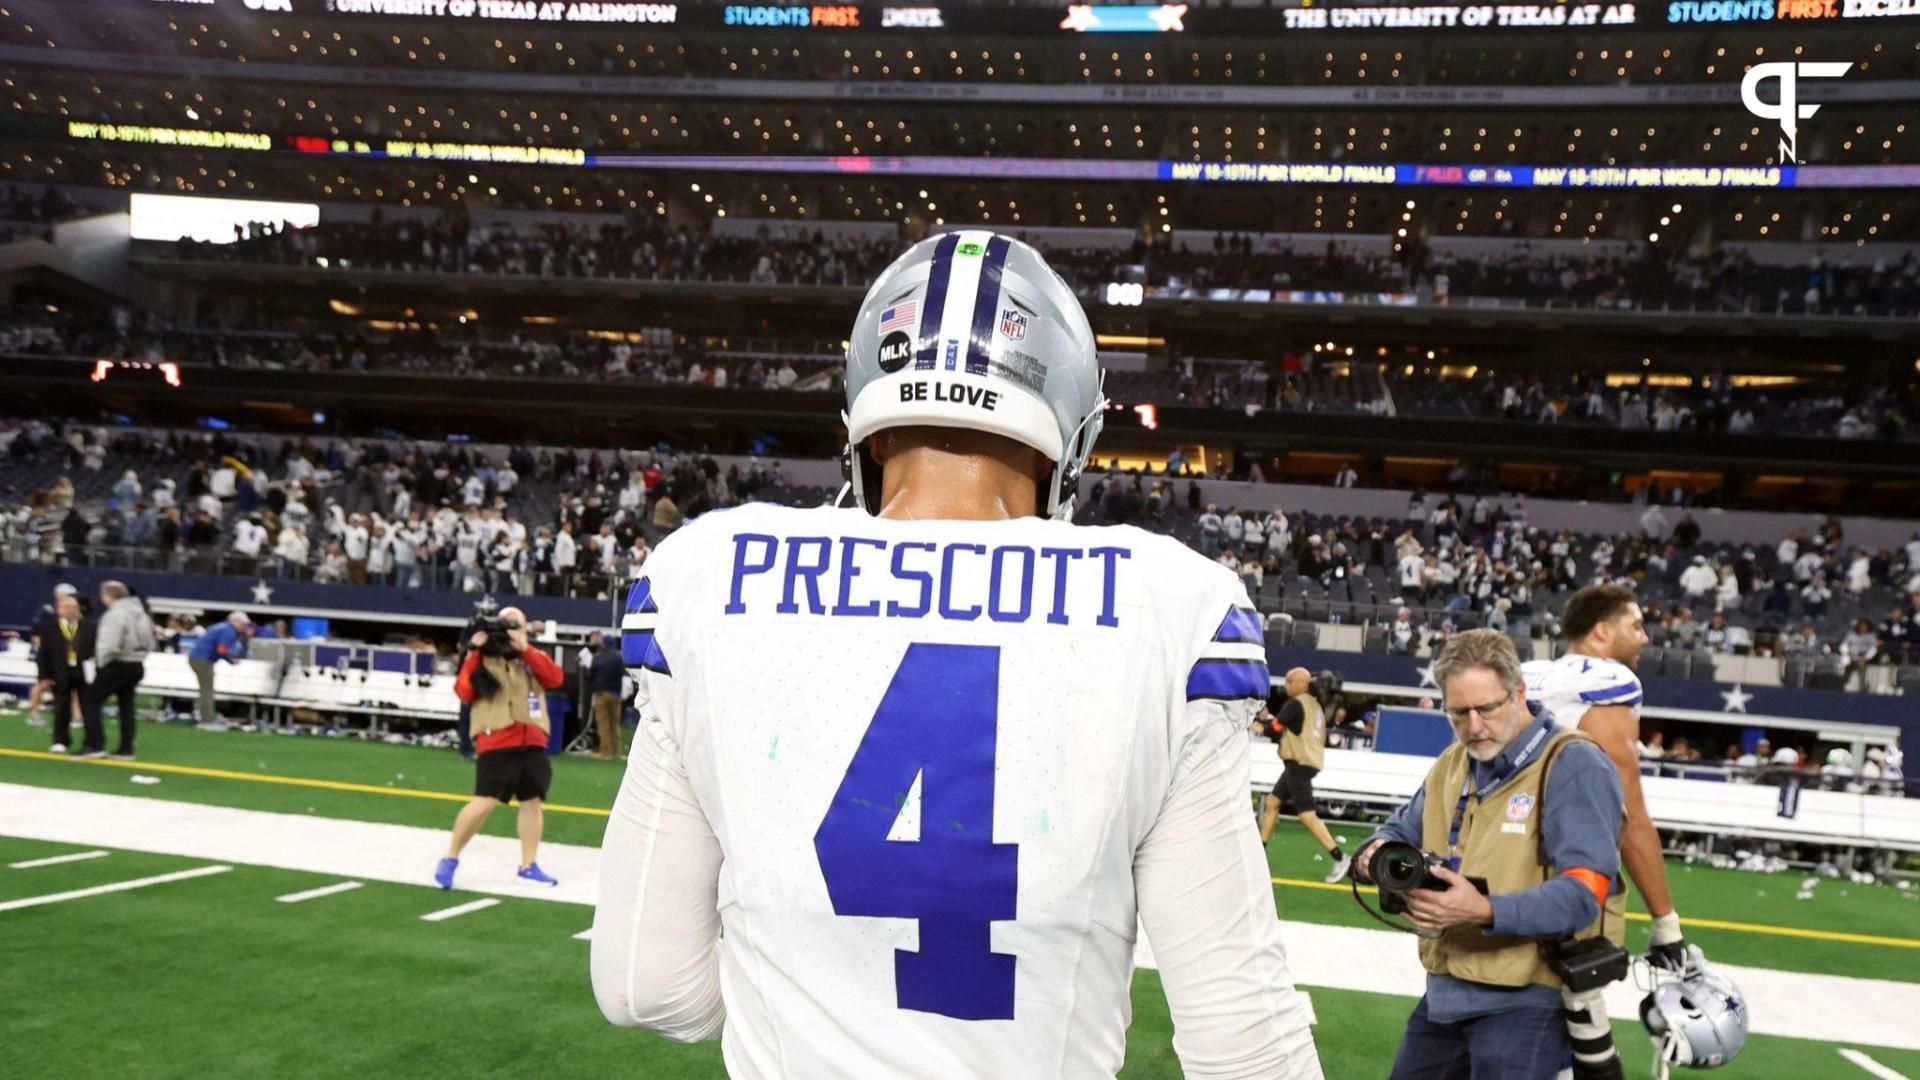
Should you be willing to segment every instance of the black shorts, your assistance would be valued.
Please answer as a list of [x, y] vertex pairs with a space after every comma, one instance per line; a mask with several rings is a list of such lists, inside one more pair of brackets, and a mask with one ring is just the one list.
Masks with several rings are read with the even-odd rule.
[[1282, 774], [1273, 787], [1272, 794], [1296, 813], [1313, 812], [1317, 810], [1312, 783], [1319, 770], [1296, 762], [1284, 761]]
[[551, 765], [545, 746], [492, 751], [480, 754], [477, 759], [474, 795], [481, 797], [489, 797], [505, 802], [545, 799], [551, 782]]

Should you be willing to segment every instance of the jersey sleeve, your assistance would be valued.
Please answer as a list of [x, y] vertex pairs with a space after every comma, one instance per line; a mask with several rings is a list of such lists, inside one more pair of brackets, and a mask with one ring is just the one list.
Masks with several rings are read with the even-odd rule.
[[1609, 660], [1602, 660], [1585, 665], [1576, 684], [1580, 701], [1591, 707], [1610, 706], [1639, 707], [1643, 699], [1642, 686], [1636, 673], [1625, 665]]
[[1320, 1076], [1305, 1006], [1288, 973], [1266, 860], [1248, 814], [1248, 724], [1267, 696], [1267, 664], [1260, 620], [1237, 579], [1225, 574], [1208, 576], [1198, 617], [1203, 626], [1187, 656], [1187, 702], [1169, 792], [1132, 863], [1142, 926], [1157, 958], [1173, 1026], [1173, 1047], [1185, 1076], [1278, 1076], [1303, 1080]]
[[[676, 561], [668, 543], [663, 543], [628, 589], [621, 622], [621, 656], [638, 689], [635, 701], [644, 718], [649, 715], [665, 726], [670, 744], [677, 745], [681, 734], [671, 707], [674, 674], [666, 641], [674, 640], [688, 613], [685, 603], [677, 611], [671, 598], [683, 594], [675, 573]], [[650, 714], [649, 703], [656, 705]]]
[[1186, 1077], [1259, 1077], [1316, 1080], [1320, 1074], [1303, 1001], [1288, 972], [1267, 865], [1247, 810], [1250, 766], [1248, 726], [1269, 689], [1261, 623], [1234, 575], [1209, 565], [1189, 642], [1180, 662], [1185, 666], [1185, 699], [1172, 746], [1174, 766], [1167, 795], [1135, 855], [1134, 874], [1140, 920], [1157, 960], [1175, 1031], [1174, 1047]]
[[628, 591], [621, 624], [621, 657], [640, 688], [635, 698], [640, 714], [625, 776], [613, 807], [601, 850], [601, 875], [591, 947], [591, 980], [601, 1011], [614, 1025], [644, 1027], [675, 1041], [691, 1042], [717, 1038], [726, 1020], [719, 976], [721, 922], [716, 901], [723, 851], [691, 784], [682, 754], [684, 735], [669, 655], [683, 636], [694, 583], [676, 577], [676, 543], [664, 543]]

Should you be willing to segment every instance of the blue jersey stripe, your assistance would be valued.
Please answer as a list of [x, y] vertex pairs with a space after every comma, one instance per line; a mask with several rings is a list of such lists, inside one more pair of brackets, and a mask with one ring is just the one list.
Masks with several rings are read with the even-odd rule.
[[1268, 669], [1263, 661], [1203, 659], [1195, 663], [1190, 673], [1186, 689], [1187, 700], [1212, 699], [1236, 700], [1250, 698], [1265, 699], [1270, 688]]
[[994, 236], [987, 244], [983, 265], [976, 289], [965, 370], [968, 374], [983, 375], [988, 372], [988, 358], [1002, 287], [1002, 270], [1010, 248], [1010, 242], [1006, 237]]
[[932, 370], [936, 364], [941, 327], [954, 254], [959, 242], [959, 233], [953, 232], [946, 235], [937, 243], [926, 286], [917, 341], [915, 370]]
[[1591, 705], [1604, 706], [1637, 706], [1643, 702], [1643, 695], [1636, 693], [1630, 697], [1596, 701], [1589, 702]]
[[671, 675], [670, 669], [653, 631], [623, 631], [622, 638], [622, 654], [624, 662], [631, 667], [640, 667], [663, 674]]
[[1628, 683], [1591, 691], [1584, 691], [1579, 695], [1583, 701], [1592, 702], [1611, 702], [1615, 699], [1625, 696], [1640, 696], [1641, 688], [1636, 683]]
[[1259, 644], [1263, 642], [1264, 636], [1257, 614], [1250, 610], [1236, 607], [1230, 608], [1212, 639], [1215, 643], [1244, 643]]
[[657, 612], [657, 607], [651, 595], [649, 578], [641, 577], [630, 589], [624, 609], [626, 613], [650, 613]]

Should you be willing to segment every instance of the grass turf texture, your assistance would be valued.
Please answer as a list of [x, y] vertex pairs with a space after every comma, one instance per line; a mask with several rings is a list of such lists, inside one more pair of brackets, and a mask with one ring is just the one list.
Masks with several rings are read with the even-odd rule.
[[[9, 1077], [265, 1075], [326, 1078], [369, 1069], [422, 1077], [625, 1074], [658, 1078], [723, 1076], [716, 1046], [684, 1047], [605, 1025], [592, 1005], [586, 974], [587, 943], [570, 939], [592, 919], [578, 906], [518, 899], [437, 925], [417, 917], [461, 901], [463, 896], [382, 883], [299, 905], [274, 904], [272, 897], [332, 883], [336, 878], [242, 865], [231, 873], [1, 914], [0, 930], [11, 954], [0, 968], [0, 1031], [6, 1032]], [[449, 800], [291, 787], [166, 773], [156, 788], [131, 785], [134, 769], [0, 757], [0, 781], [445, 828], [471, 778], [471, 768], [448, 751], [308, 738], [202, 733], [177, 725], [149, 725], [141, 736], [142, 765], [172, 764], [439, 792]], [[1903, 936], [1918, 909], [1911, 893], [1827, 881], [1810, 903], [1792, 899], [1799, 875], [1765, 876], [1672, 866], [1682, 912], [1699, 917]], [[1329, 1078], [1385, 1076], [1412, 999], [1310, 987], [1321, 1022], [1316, 1034]], [[1916, 981], [1916, 950], [1796, 940], [1726, 931], [1695, 931], [1712, 956], [1739, 964]], [[0, 902], [200, 866], [169, 856], [117, 852], [108, 858], [21, 871], [0, 869]], [[1178, 1077], [1166, 1007], [1154, 972], [1136, 976], [1126, 1078]], [[1728, 1076], [1865, 1076], [1837, 1057], [1829, 1044], [1755, 1036]], [[1371, 925], [1343, 891], [1279, 885], [1276, 895], [1284, 918], [1311, 923]], [[602, 808], [610, 803], [620, 774], [613, 764], [557, 760], [554, 793], [567, 804]], [[1279, 878], [1316, 878], [1325, 871], [1297, 824], [1283, 823], [1269, 857]], [[549, 839], [596, 844], [605, 821], [593, 815], [551, 813]], [[0, 838], [0, 865], [78, 850], [71, 847]], [[1634, 1022], [1615, 1025], [1631, 1075], [1646, 1075], [1646, 1040]], [[46, 733], [0, 715], [0, 747], [41, 749]], [[74, 1013], [107, 1001], [123, 1003], [79, 1040], [70, 1028]], [[1870, 1048], [1877, 1061], [1920, 1078], [1920, 1053]], [[510, 836], [510, 816], [489, 829]], [[1339, 828], [1351, 842], [1364, 835], [1358, 828]]]

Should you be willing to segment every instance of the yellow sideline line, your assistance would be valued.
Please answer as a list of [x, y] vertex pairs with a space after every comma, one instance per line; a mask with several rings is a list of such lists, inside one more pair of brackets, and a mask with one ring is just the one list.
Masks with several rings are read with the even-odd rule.
[[[1693, 917], [1685, 918], [1685, 926], [1784, 937], [1824, 941], [1920, 949], [1920, 939], [1883, 936], [1757, 924]], [[1350, 885], [1277, 877], [1272, 877], [1273, 884], [1287, 887], [1350, 892]], [[1626, 912], [1626, 919], [1642, 922], [1650, 921], [1650, 915], [1638, 912]]]
[[[151, 772], [287, 786], [464, 803], [472, 797], [464, 794], [237, 771], [153, 762], [120, 762], [104, 758], [75, 762], [66, 756], [45, 752], [0, 748], [0, 756]], [[1780, 937], [1914, 949], [1920, 949], [1920, 939], [1883, 936], [1747, 923], [1688, 917], [1687, 926]], [[1347, 892], [1347, 885], [1278, 877], [1271, 878], [1273, 884], [1287, 887]], [[609, 817], [608, 809], [547, 803], [545, 808], [551, 812], [599, 817]], [[1639, 912], [1628, 912], [1629, 920], [1646, 921], [1651, 917]]]
[[[123, 762], [103, 758], [74, 761], [67, 756], [45, 752], [0, 748], [0, 756], [60, 762], [86, 766], [114, 767], [145, 772], [184, 775], [278, 785], [466, 803], [472, 795], [317, 779], [293, 777], [141, 761]], [[611, 811], [606, 809], [547, 803], [545, 809], [551, 812], [607, 817]]]

